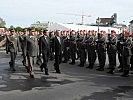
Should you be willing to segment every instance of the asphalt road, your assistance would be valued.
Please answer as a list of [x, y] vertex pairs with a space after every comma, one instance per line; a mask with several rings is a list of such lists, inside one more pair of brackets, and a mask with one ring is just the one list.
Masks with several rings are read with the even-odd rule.
[[[8, 63], [10, 59], [9, 60], [9, 55], [7, 55], [1, 48], [0, 53], [0, 100], [133, 100], [133, 75], [131, 74], [130, 73], [130, 77], [126, 78], [120, 77], [121, 73], [119, 73], [116, 68], [116, 70], [114, 75], [110, 75], [106, 73], [107, 69], [106, 68], [104, 72], [100, 72], [96, 71], [96, 67], [94, 69], [90, 70], [85, 68], [88, 64], [87, 62], [85, 66], [85, 67], [82, 68], [77, 66], [79, 63], [79, 61], [76, 62], [76, 65], [62, 64], [61, 63], [60, 68], [62, 73], [60, 74], [56, 74], [53, 67], [53, 61], [49, 61], [48, 68], [49, 66], [49, 76], [47, 76], [42, 72], [40, 72], [39, 66], [35, 65], [34, 69], [35, 73], [35, 79], [31, 79], [25, 69], [21, 62], [22, 58], [20, 54], [18, 54], [16, 61], [16, 72], [14, 73], [10, 72]], [[107, 61], [106, 66], [107, 67], [108, 66], [108, 62]], [[96, 62], [97, 67], [98, 63], [99, 62]]]

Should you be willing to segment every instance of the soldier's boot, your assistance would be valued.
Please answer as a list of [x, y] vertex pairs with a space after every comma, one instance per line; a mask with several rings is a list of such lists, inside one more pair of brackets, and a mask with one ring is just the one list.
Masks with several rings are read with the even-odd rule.
[[73, 61], [70, 63], [68, 64], [75, 65], [75, 60], [71, 60]]
[[32, 74], [29, 75], [31, 76], [29, 77], [34, 78], [34, 75]]
[[80, 67], [81, 66], [81, 62], [78, 66]]
[[23, 59], [22, 64], [23, 62], [23, 66], [26, 66], [26, 63]]
[[30, 73], [30, 78], [34, 78], [34, 73], [35, 72], [31, 71], [30, 71], [29, 75]]
[[120, 65], [116, 68], [122, 68], [122, 66]]
[[117, 71], [122, 72], [123, 72], [123, 68], [122, 68]]
[[114, 74], [114, 68], [110, 69], [107, 73], [112, 74]]
[[67, 63], [68, 60], [65, 59], [63, 62], [63, 63]]
[[45, 75], [49, 75], [48, 70], [49, 69], [45, 68]]
[[109, 69], [111, 69], [111, 67], [106, 68]]
[[124, 70], [124, 73], [120, 76], [125, 77], [129, 77], [129, 70]]
[[133, 71], [133, 65], [131, 64], [130, 70]]
[[98, 71], [104, 71], [104, 67], [99, 67], [101, 68], [95, 69]]
[[14, 72], [16, 71], [14, 67], [12, 62], [9, 62], [10, 69], [13, 73]]
[[84, 67], [84, 62], [81, 62], [80, 67]]
[[88, 68], [87, 66], [86, 68], [93, 69], [93, 64], [89, 64]]

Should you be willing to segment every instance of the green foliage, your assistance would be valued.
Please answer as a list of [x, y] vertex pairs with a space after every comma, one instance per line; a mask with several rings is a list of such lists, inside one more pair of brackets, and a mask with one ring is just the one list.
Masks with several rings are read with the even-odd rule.
[[31, 30], [39, 31], [44, 30], [48, 29], [46, 28], [48, 27], [43, 28], [45, 27], [30, 27]]
[[18, 26], [18, 27], [15, 28], [15, 31], [19, 32], [24, 30], [22, 29], [24, 28], [22, 28]]
[[0, 27], [4, 27], [6, 25], [5, 21], [1, 18], [0, 19]]

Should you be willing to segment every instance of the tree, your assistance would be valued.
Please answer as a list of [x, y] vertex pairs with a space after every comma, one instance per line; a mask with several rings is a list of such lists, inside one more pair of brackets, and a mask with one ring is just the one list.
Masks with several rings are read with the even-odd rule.
[[46, 30], [48, 28], [44, 27], [46, 28], [42, 27], [36, 27], [35, 30], [37, 31]]
[[19, 32], [23, 30], [23, 28], [22, 28], [18, 26], [18, 27], [15, 28], [16, 31]]
[[5, 21], [1, 18], [0, 19], [0, 27], [4, 27], [6, 25]]

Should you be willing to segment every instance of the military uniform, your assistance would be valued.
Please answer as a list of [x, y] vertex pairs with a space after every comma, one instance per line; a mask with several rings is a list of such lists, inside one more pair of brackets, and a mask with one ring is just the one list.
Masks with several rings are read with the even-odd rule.
[[110, 69], [108, 73], [113, 74], [114, 68], [115, 70], [116, 62], [116, 58], [117, 44], [117, 38], [115, 37], [111, 37], [108, 39], [107, 46], [107, 52], [109, 60], [109, 67]]
[[120, 68], [119, 71], [120, 72], [124, 71], [123, 70], [122, 57], [123, 45], [119, 43], [122, 42], [123, 42], [124, 38], [124, 37], [121, 33], [118, 38], [117, 45], [118, 58], [120, 64], [118, 68]]
[[54, 56], [53, 51], [52, 49], [53, 49], [52, 45], [53, 46], [52, 44], [54, 39], [54, 35], [51, 33], [49, 34], [50, 40], [50, 60], [54, 60]]
[[[132, 54], [130, 61], [131, 65], [131, 70], [133, 70], [133, 56]], [[131, 49], [133, 55], [133, 36], [132, 37], [132, 48]]]
[[63, 52], [64, 59], [63, 63], [67, 63], [70, 57], [70, 51], [69, 53], [70, 47], [70, 45], [69, 36], [66, 36], [63, 42], [64, 42], [63, 45], [64, 43]]
[[87, 38], [86, 41], [87, 50], [88, 54], [88, 59], [89, 65], [90, 66], [86, 67], [92, 69], [94, 65], [96, 58], [96, 38], [93, 36], [91, 36]]
[[18, 39], [16, 35], [15, 34], [13, 35], [7, 35], [6, 37], [7, 39], [6, 40], [7, 52], [10, 52], [10, 55], [11, 59], [9, 63], [10, 67], [12, 71], [15, 71], [15, 61], [17, 53], [18, 41]]
[[70, 63], [68, 63], [74, 65], [75, 64], [76, 54], [76, 36], [72, 35], [70, 37], [70, 56], [72, 60], [73, 61]]
[[26, 65], [26, 54], [24, 54], [25, 50], [24, 52], [25, 48], [24, 50], [25, 46], [26, 35], [20, 35], [19, 38], [20, 44], [21, 42], [21, 47], [22, 51], [23, 61], [22, 62], [25, 67]]
[[130, 64], [130, 59], [132, 55], [132, 50], [131, 52], [132, 45], [132, 41], [130, 37], [128, 37], [123, 40], [125, 41], [120, 43], [123, 45], [122, 59], [123, 64], [123, 68], [124, 72], [122, 76], [124, 77], [128, 77], [129, 76]]
[[82, 67], [83, 67], [86, 61], [86, 53], [85, 49], [86, 49], [85, 41], [84, 38], [85, 40], [84, 36], [80, 36], [77, 41], [78, 42], [78, 46], [79, 54], [80, 62], [79, 66]]
[[101, 36], [97, 38], [99, 39], [95, 42], [97, 42], [97, 51], [99, 64], [99, 68], [96, 70], [100, 71], [104, 71], [104, 69], [106, 58], [106, 38], [102, 36], [101, 38]]
[[26, 39], [25, 43], [25, 47], [24, 50], [25, 48], [24, 52], [25, 50], [24, 54], [27, 56], [28, 64], [28, 71], [32, 79], [33, 78], [34, 78], [33, 66], [34, 62], [34, 58], [37, 57], [37, 52], [38, 54], [37, 49], [38, 48], [36, 44], [37, 40], [35, 36], [27, 36]]

